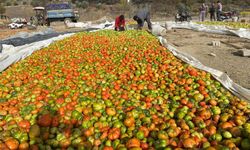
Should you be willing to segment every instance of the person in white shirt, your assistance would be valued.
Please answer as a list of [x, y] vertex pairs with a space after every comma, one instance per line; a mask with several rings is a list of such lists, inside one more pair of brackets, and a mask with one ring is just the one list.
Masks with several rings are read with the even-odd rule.
[[222, 3], [219, 1], [217, 1], [217, 21], [221, 21], [222, 7]]

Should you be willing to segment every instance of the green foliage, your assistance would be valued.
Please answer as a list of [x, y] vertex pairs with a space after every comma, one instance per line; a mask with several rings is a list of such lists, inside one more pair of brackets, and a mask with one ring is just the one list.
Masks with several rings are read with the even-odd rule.
[[97, 9], [100, 9], [102, 5], [102, 3], [98, 3], [96, 6]]
[[85, 9], [89, 6], [89, 2], [87, 1], [81, 1], [83, 2], [79, 2], [75, 5], [79, 8], [81, 8]]
[[27, 2], [25, 1], [24, 0], [22, 4], [24, 5], [27, 5]]
[[6, 6], [11, 6], [12, 5], [11, 2], [6, 2]]
[[13, 4], [14, 6], [18, 6], [19, 5], [17, 1], [16, 0]]

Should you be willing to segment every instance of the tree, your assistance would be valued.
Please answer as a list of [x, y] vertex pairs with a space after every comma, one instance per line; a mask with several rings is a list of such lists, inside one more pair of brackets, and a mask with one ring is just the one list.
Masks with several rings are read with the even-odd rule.
[[31, 5], [35, 7], [38, 6], [46, 6], [47, 5], [49, 1], [53, 1], [51, 0], [32, 0]]
[[0, 14], [4, 14], [6, 10], [3, 4], [0, 4]]

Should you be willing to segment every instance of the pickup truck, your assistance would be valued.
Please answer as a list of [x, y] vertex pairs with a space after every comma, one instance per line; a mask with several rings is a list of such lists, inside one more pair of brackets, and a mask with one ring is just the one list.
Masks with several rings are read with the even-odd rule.
[[46, 18], [45, 18], [48, 25], [50, 25], [50, 22], [57, 21], [61, 21], [68, 22], [66, 21], [73, 22], [77, 22], [77, 21], [79, 18], [79, 16], [77, 12], [72, 9], [70, 4], [64, 3], [62, 4], [50, 4], [45, 7], [46, 14]]
[[73, 10], [71, 7], [71, 5], [67, 3], [63, 3], [61, 4], [50, 4], [45, 7], [37, 7], [33, 8], [35, 12], [35, 16], [32, 16], [30, 19], [31, 24], [34, 25], [43, 25], [47, 24], [49, 27], [51, 22], [56, 21], [73, 22], [77, 22], [77, 21], [79, 18], [78, 12]]

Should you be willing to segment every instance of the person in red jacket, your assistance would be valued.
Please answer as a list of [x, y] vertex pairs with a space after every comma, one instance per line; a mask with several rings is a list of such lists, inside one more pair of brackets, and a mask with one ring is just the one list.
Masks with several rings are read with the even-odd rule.
[[121, 16], [116, 17], [115, 24], [115, 30], [118, 31], [125, 31], [125, 19], [124, 15], [119, 15]]

